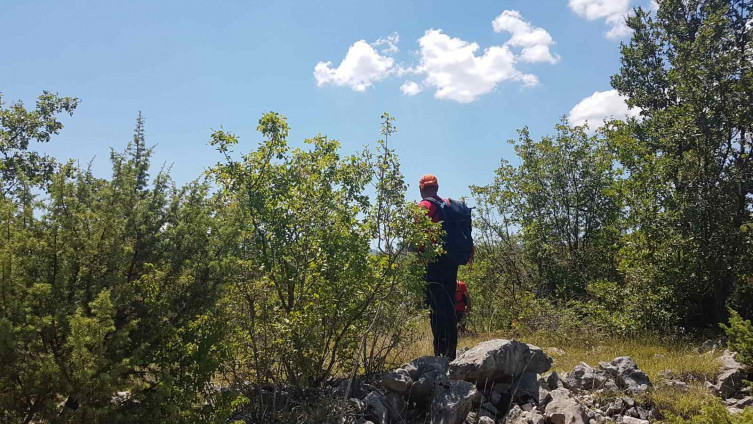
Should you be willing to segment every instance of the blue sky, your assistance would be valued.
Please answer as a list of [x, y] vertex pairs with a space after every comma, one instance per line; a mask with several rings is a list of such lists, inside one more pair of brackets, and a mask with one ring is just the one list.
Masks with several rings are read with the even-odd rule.
[[[272, 110], [288, 116], [293, 144], [320, 133], [340, 140], [347, 154], [379, 139], [379, 117], [385, 110], [396, 117], [399, 130], [390, 145], [397, 147], [413, 198], [417, 198], [416, 180], [427, 171], [438, 175], [442, 194], [454, 197], [469, 194], [468, 185], [489, 183], [501, 158], [516, 160], [508, 139], [516, 137], [516, 129], [528, 125], [534, 137], [548, 134], [561, 116], [572, 113], [573, 120], [597, 122], [606, 116], [629, 113], [621, 99], [610, 89], [609, 78], [619, 69], [619, 43], [630, 38], [621, 21], [633, 6], [649, 6], [648, 0], [519, 0], [357, 2], [353, 1], [126, 1], [26, 1], [0, 0], [0, 90], [6, 103], [20, 99], [30, 106], [43, 89], [83, 99], [73, 118], [64, 118], [65, 130], [41, 149], [63, 159], [92, 160], [96, 174], [107, 176], [110, 147], [121, 151], [130, 139], [138, 110], [145, 114], [148, 143], [157, 145], [154, 164], [169, 163], [178, 182], [191, 180], [220, 158], [207, 143], [212, 128], [223, 127], [240, 135], [241, 149], [248, 151], [261, 139], [255, 129], [261, 113]], [[411, 92], [416, 95], [404, 95], [400, 87], [410, 81]]]

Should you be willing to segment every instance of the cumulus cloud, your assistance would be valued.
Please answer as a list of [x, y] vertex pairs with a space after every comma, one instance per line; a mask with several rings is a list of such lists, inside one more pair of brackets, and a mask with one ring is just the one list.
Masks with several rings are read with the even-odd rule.
[[627, 117], [635, 117], [639, 116], [640, 108], [629, 108], [625, 102], [625, 98], [618, 93], [617, 90], [600, 91], [596, 91], [590, 96], [585, 98], [572, 108], [569, 114], [569, 119], [572, 124], [579, 125], [587, 123], [590, 129], [594, 129], [600, 127], [605, 119], [624, 119]]
[[511, 39], [504, 44], [513, 47], [523, 47], [520, 56], [520, 61], [533, 63], [540, 62], [546, 62], [554, 64], [559, 61], [559, 56], [553, 55], [550, 51], [550, 47], [554, 43], [552, 38], [548, 32], [542, 28], [533, 26], [530, 22], [526, 22], [518, 11], [510, 10], [505, 10], [493, 20], [492, 25], [495, 32], [507, 32], [511, 33]]
[[364, 91], [375, 83], [388, 77], [410, 75], [423, 79], [419, 82], [407, 81], [399, 88], [404, 95], [414, 96], [427, 88], [435, 88], [434, 97], [466, 103], [474, 101], [480, 96], [493, 91], [503, 81], [517, 81], [526, 86], [536, 86], [539, 82], [535, 75], [521, 71], [517, 66], [521, 63], [557, 63], [560, 58], [550, 50], [555, 43], [547, 31], [524, 20], [519, 11], [505, 10], [491, 22], [493, 30], [498, 33], [510, 33], [510, 38], [504, 44], [492, 46], [482, 50], [478, 44], [445, 34], [441, 29], [429, 29], [418, 41], [418, 65], [407, 66], [395, 62], [392, 56], [398, 52], [399, 35], [394, 33], [371, 44], [362, 39], [351, 46], [341, 63], [336, 67], [330, 62], [320, 62], [315, 66], [314, 75], [318, 86], [328, 85], [347, 86], [356, 91]]
[[629, 14], [629, 0], [569, 0], [568, 6], [578, 15], [590, 20], [604, 19], [606, 23], [610, 28], [606, 33], [606, 37], [610, 39], [619, 39], [627, 36], [631, 34], [631, 30], [626, 24], [625, 19]]
[[397, 34], [393, 34], [394, 38], [390, 41], [389, 37], [385, 40], [378, 40], [379, 46], [383, 45], [387, 46], [381, 54], [371, 45], [364, 40], [357, 41], [350, 47], [341, 63], [336, 67], [332, 67], [332, 61], [316, 63], [314, 74], [318, 87], [329, 84], [337, 86], [347, 86], [356, 91], [364, 91], [374, 83], [385, 78], [392, 72], [394, 65], [394, 59], [388, 55], [390, 50], [397, 50], [396, 44], [398, 39]]
[[439, 30], [427, 30], [419, 40], [420, 52], [420, 64], [416, 71], [425, 75], [424, 85], [436, 88], [435, 97], [441, 99], [449, 99], [464, 103], [470, 102], [482, 95], [492, 91], [500, 82], [507, 80], [518, 80], [529, 86], [538, 84], [538, 80], [534, 75], [524, 74], [515, 68], [516, 57], [507, 46], [493, 46], [484, 50], [480, 56], [475, 53], [480, 49], [478, 44], [451, 37]]
[[412, 96], [416, 95], [422, 91], [423, 89], [421, 85], [415, 82], [411, 81], [406, 81], [400, 88], [401, 92], [405, 95]]

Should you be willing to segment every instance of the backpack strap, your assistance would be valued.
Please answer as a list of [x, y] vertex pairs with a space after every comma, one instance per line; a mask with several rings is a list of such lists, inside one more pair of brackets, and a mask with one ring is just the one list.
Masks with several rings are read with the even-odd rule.
[[432, 203], [441, 209], [445, 207], [450, 205], [450, 198], [446, 198], [444, 202], [440, 202], [440, 201], [430, 197], [429, 197], [422, 199], [428, 201]]

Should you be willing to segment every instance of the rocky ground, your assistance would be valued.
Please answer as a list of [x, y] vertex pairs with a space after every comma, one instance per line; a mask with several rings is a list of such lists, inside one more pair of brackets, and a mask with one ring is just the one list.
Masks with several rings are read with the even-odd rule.
[[[514, 340], [495, 339], [481, 343], [464, 352], [451, 362], [444, 358], [423, 356], [368, 383], [360, 380], [347, 384], [341, 383], [335, 391], [346, 395], [349, 400], [348, 417], [360, 424], [414, 423], [451, 424], [489, 424], [498, 423], [521, 424], [593, 424], [610, 423], [643, 424], [662, 420], [661, 414], [646, 393], [653, 390], [654, 384], [671, 386], [681, 392], [687, 389], [687, 382], [669, 372], [662, 374], [661, 381], [652, 382], [633, 359], [625, 356], [615, 358], [610, 362], [600, 362], [595, 368], [583, 362], [562, 375], [551, 371], [552, 358], [539, 347]], [[725, 351], [720, 360], [720, 368], [714, 380], [706, 382], [706, 389], [723, 399], [729, 411], [734, 414], [753, 404], [753, 396], [742, 380], [748, 378], [745, 368], [736, 361], [733, 353]]]

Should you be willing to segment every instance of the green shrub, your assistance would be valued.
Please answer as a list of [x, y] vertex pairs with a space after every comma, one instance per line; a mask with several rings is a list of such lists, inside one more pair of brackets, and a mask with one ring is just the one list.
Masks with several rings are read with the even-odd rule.
[[210, 381], [227, 358], [228, 351], [223, 342], [227, 330], [213, 306], [223, 294], [231, 274], [223, 258], [228, 254], [222, 211], [209, 195], [209, 186], [195, 181], [179, 189], [163, 171], [150, 180], [148, 172], [150, 151], [145, 145], [141, 118], [133, 142], [123, 154], [112, 153], [113, 178], [99, 179], [89, 171], [67, 163], [51, 173], [41, 200], [28, 196], [3, 196], [1, 204], [0, 273], [0, 422], [209, 422], [226, 417], [231, 398], [214, 392]]
[[730, 309], [729, 325], [719, 324], [726, 333], [729, 339], [727, 344], [731, 350], [737, 353], [737, 360], [749, 366], [753, 366], [753, 326], [750, 320], [745, 320], [739, 315], [737, 311]]
[[699, 414], [693, 416], [688, 418], [678, 417], [670, 417], [665, 421], [669, 424], [748, 424], [753, 422], [753, 408], [746, 408], [742, 413], [730, 414], [724, 405], [717, 398], [702, 408]]

